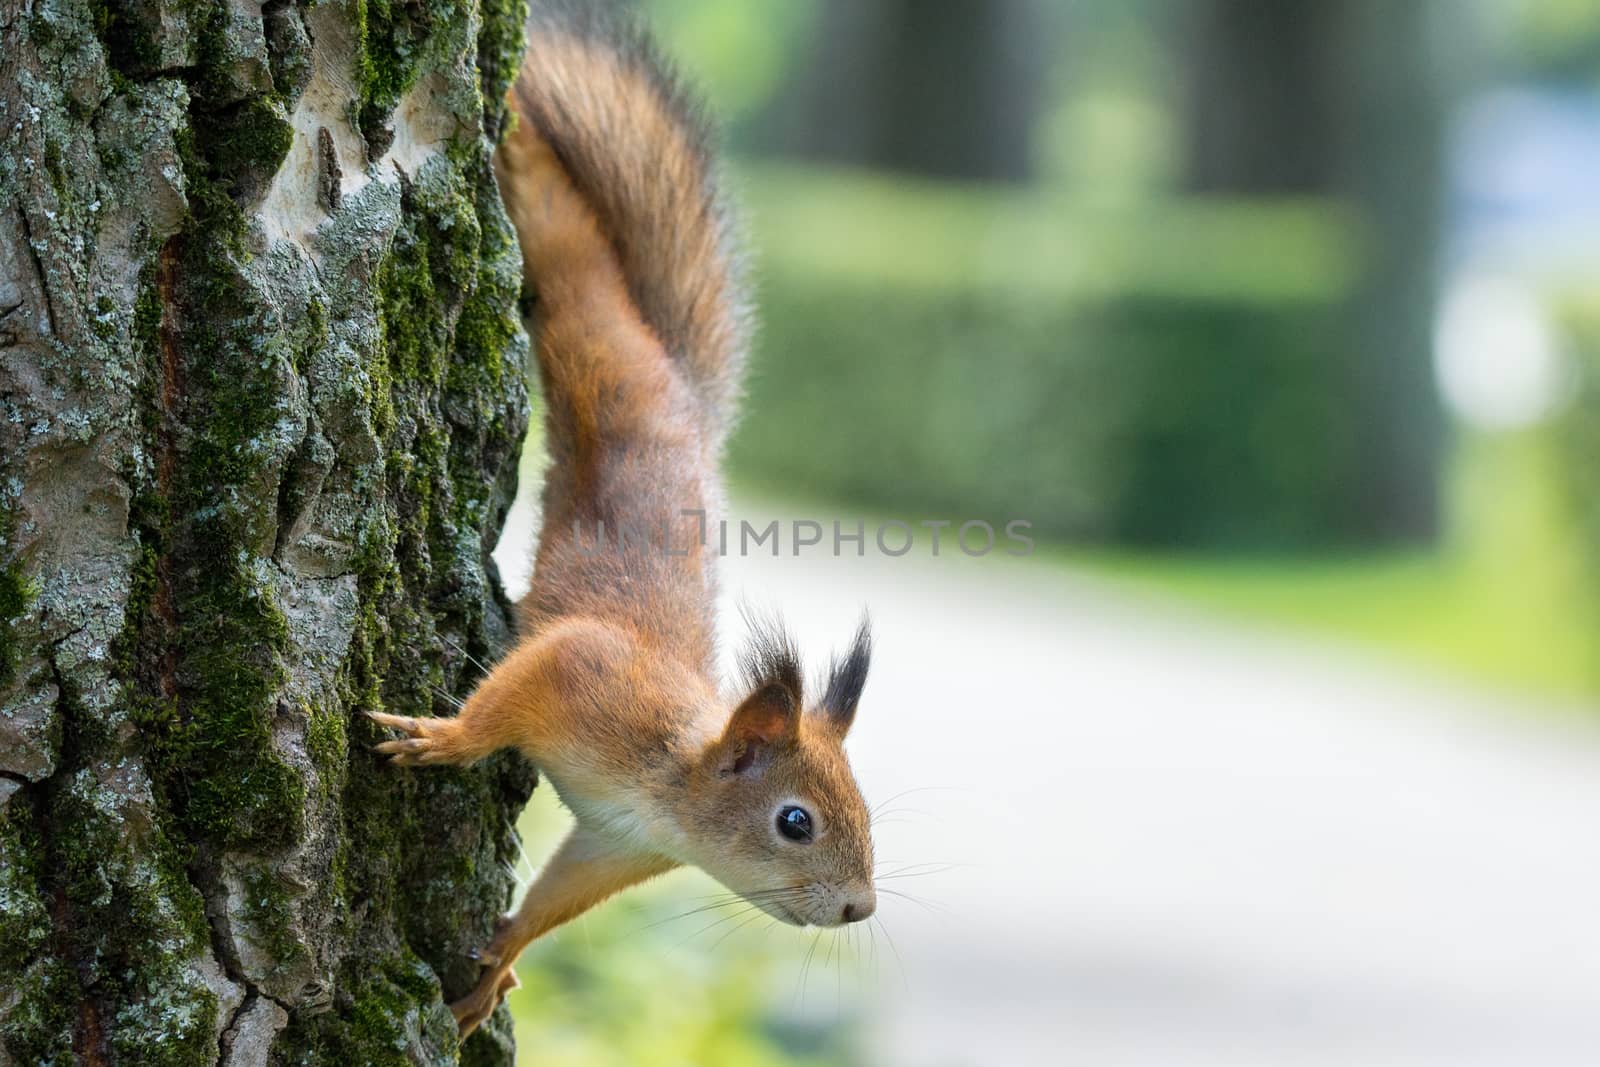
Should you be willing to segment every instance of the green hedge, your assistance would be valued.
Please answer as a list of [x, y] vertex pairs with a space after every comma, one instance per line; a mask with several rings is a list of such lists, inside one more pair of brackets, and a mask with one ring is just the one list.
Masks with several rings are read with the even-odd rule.
[[1125, 542], [1240, 547], [1293, 547], [1341, 541], [1358, 475], [1354, 445], [1363, 428], [1337, 347], [1355, 254], [1339, 217], [1319, 205], [1177, 205], [1127, 212], [1088, 209], [1034, 195], [909, 184], [900, 179], [762, 170], [744, 175], [755, 243], [762, 323], [744, 421], [731, 450], [735, 473], [747, 480], [929, 516], [1033, 520], [1038, 533]]

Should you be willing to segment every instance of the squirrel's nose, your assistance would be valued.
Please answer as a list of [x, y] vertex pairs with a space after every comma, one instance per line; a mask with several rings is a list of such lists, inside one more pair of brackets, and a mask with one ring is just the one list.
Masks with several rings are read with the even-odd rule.
[[868, 918], [875, 912], [876, 904], [875, 893], [869, 893], [847, 904], [843, 908], [841, 917], [844, 924], [862, 921]]

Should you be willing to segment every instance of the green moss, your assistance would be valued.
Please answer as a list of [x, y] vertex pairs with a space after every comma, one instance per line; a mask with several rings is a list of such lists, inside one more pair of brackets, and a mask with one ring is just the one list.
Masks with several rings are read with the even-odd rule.
[[129, 802], [119, 788], [103, 784], [87, 769], [53, 781], [49, 798], [51, 831], [45, 844], [47, 867], [63, 914], [69, 918], [63, 947], [67, 958], [78, 960], [71, 1002], [91, 998], [112, 1046], [141, 1063], [182, 1065], [210, 1063], [217, 1004], [214, 996], [187, 962], [208, 948], [208, 928], [200, 895], [188, 881], [185, 868], [186, 853], [158, 826], [135, 828], [123, 807]]
[[299, 968], [307, 958], [307, 948], [293, 933], [293, 927], [299, 918], [294, 904], [295, 894], [271, 869], [257, 868], [245, 876], [241, 908], [241, 913], [248, 930], [248, 936], [279, 971], [293, 971]]
[[455, 168], [432, 162], [404, 191], [402, 200], [406, 213], [377, 277], [384, 347], [393, 379], [436, 385], [442, 380], [451, 349], [452, 332], [463, 302], [476, 286], [480, 230], [469, 186]]
[[[371, 516], [360, 537], [356, 561], [361, 601], [340, 695], [347, 706], [427, 714], [434, 689], [461, 691], [458, 656], [448, 672], [438, 630], [446, 625], [476, 642], [483, 609], [481, 591], [470, 583], [486, 525], [484, 456], [510, 455], [521, 433], [521, 375], [504, 372], [525, 351], [515, 317], [517, 267], [495, 258], [514, 251], [496, 208], [483, 208], [488, 152], [481, 144], [429, 163], [403, 192], [405, 219], [376, 275], [381, 338], [373, 375], [393, 415], [384, 421], [384, 510]], [[403, 932], [404, 941], [432, 966], [415, 972], [427, 984], [411, 986], [391, 968], [376, 978], [353, 976], [340, 985], [355, 991], [340, 1025], [324, 1024], [318, 1040], [352, 1062], [387, 1062], [398, 1039], [401, 1004], [438, 997], [435, 970], [457, 995], [470, 984], [475, 969], [464, 954], [507, 902], [507, 881], [481, 873], [509, 861], [510, 845], [490, 830], [528, 787], [525, 769], [509, 761], [474, 773], [446, 770], [405, 776], [365, 754], [384, 733], [362, 718], [350, 727], [351, 762], [341, 801], [347, 829], [337, 863], [344, 895], [366, 902], [368, 916]], [[438, 1038], [453, 1047], [447, 1016], [436, 1009], [424, 1025], [447, 1021]]]
[[6, 561], [0, 565], [0, 687], [9, 684], [14, 678], [20, 653], [16, 627], [28, 611], [38, 591], [36, 584], [24, 571], [19, 559], [13, 558], [11, 542], [13, 518], [10, 508], [0, 503], [0, 558]]
[[526, 352], [517, 305], [522, 285], [522, 263], [513, 230], [495, 195], [493, 173], [484, 160], [466, 162], [464, 169], [473, 183], [478, 240], [476, 250], [476, 275], [456, 328], [450, 387], [462, 393], [481, 391], [484, 396], [497, 395], [504, 376], [522, 377]]
[[409, 1042], [406, 1032], [405, 1015], [415, 1009], [414, 998], [397, 986], [382, 980], [370, 982], [358, 992], [346, 1017], [346, 1024], [331, 1033], [331, 1050], [336, 1051], [341, 1062], [372, 1064], [394, 1063], [398, 1066], [407, 1062], [406, 1049]]
[[[489, 145], [475, 138], [413, 177], [393, 244], [384, 243], [373, 286], [306, 268], [304, 307], [293, 307], [295, 277], [254, 260], [261, 243], [244, 208], [282, 162], [291, 142], [282, 84], [269, 90], [256, 63], [240, 63], [221, 0], [188, 0], [162, 10], [183, 25], [164, 38], [142, 9], [123, 0], [96, 0], [30, 21], [37, 42], [60, 53], [92, 24], [117, 69], [105, 87], [127, 95], [161, 94], [168, 126], [185, 98], [189, 122], [175, 132], [189, 214], [179, 234], [151, 251], [131, 308], [101, 297], [93, 343], [116, 351], [136, 379], [134, 442], [119, 462], [130, 491], [132, 556], [125, 618], [104, 662], [119, 695], [110, 711], [99, 704], [101, 677], [61, 670], [59, 771], [0, 810], [0, 1060], [71, 1063], [74, 1030], [96, 1027], [117, 1061], [179, 1065], [214, 1061], [217, 1003], [193, 965], [214, 952], [199, 886], [216, 887], [218, 856], [308, 848], [315, 863], [326, 824], [338, 842], [324, 881], [302, 891], [265, 872], [245, 880], [244, 927], [280, 965], [306, 971], [304, 926], [329, 935], [316, 951], [338, 968], [334, 1012], [293, 1011], [280, 1054], [315, 1062], [448, 1061], [456, 1043], [435, 972], [459, 990], [472, 966], [463, 954], [505, 902], [506, 815], [530, 788], [526, 768], [506, 759], [479, 770], [418, 777], [379, 764], [366, 748], [379, 734], [352, 711], [381, 706], [426, 713], [430, 684], [460, 693], [469, 682], [438, 630], [482, 652], [485, 473], [514, 448], [521, 431], [514, 273], [488, 167]], [[285, 579], [274, 549], [285, 520], [319, 498], [358, 510], [356, 628], [337, 695], [305, 708], [305, 750], [316, 772], [285, 762], [274, 741], [291, 672], [305, 662], [277, 592]], [[443, 77], [451, 106], [472, 96], [457, 77], [473, 46], [465, 4], [384, 0], [362, 6], [361, 124], [371, 143], [400, 97], [431, 69]], [[31, 592], [18, 566], [0, 569], [0, 681], [15, 661], [11, 623], [30, 610]], [[338, 346], [353, 346], [369, 371], [350, 411], [323, 403]], [[485, 85], [509, 77], [510, 8], [497, 8], [478, 47]], [[73, 191], [72, 155], [52, 140], [40, 161], [66, 203]], [[275, 79], [302, 79], [304, 54], [287, 54], [268, 26]], [[346, 448], [370, 421], [379, 434], [376, 464]], [[105, 148], [107, 169], [142, 166], [141, 147]], [[324, 459], [295, 435], [314, 419], [333, 447]], [[177, 308], [183, 329], [164, 337], [163, 320]], [[56, 371], [64, 383], [83, 368], [67, 360]], [[140, 770], [149, 773], [155, 800], [141, 796]], [[196, 66], [170, 54], [174, 45], [193, 51]], [[495, 92], [488, 108], [491, 127], [502, 106]], [[360, 328], [376, 309], [382, 329]]]
[[85, 769], [59, 787], [52, 809], [51, 858], [67, 902], [80, 920], [99, 920], [77, 925], [82, 934], [96, 939], [97, 955], [108, 957], [103, 965], [113, 967], [117, 957], [147, 950], [151, 943], [168, 945], [165, 956], [176, 950], [185, 955], [202, 947], [207, 929], [201, 899], [186, 879], [183, 851], [158, 830], [139, 833], [127, 831], [123, 809], [124, 799]]
[[161, 58], [150, 17], [156, 10], [150, 6], [102, 0], [94, 0], [91, 7], [96, 35], [105, 45], [113, 66], [123, 80], [145, 76], [160, 66]]
[[292, 144], [293, 128], [282, 103], [272, 95], [256, 95], [248, 98], [236, 105], [219, 111], [195, 111], [195, 132], [208, 147], [206, 159], [210, 178], [222, 183], [234, 197], [253, 196], [262, 191], [280, 167]]
[[347, 763], [348, 747], [345, 721], [342, 715], [316, 708], [307, 708], [309, 719], [306, 736], [306, 747], [325, 786], [342, 772]]
[[524, 47], [524, 29], [528, 12], [527, 0], [481, 0], [479, 7], [481, 21], [479, 30], [477, 63], [480, 75], [487, 129], [493, 138], [502, 130], [505, 113], [504, 98], [518, 71]]
[[263, 12], [275, 98], [291, 111], [313, 75], [313, 47], [297, 5], [289, 4], [280, 7], [268, 6]]
[[313, 294], [307, 302], [305, 312], [305, 324], [308, 335], [306, 345], [296, 347], [294, 368], [297, 374], [304, 375], [306, 367], [305, 354], [325, 348], [329, 338], [329, 330], [327, 312], [324, 301]]
[[38, 957], [51, 932], [50, 918], [40, 886], [43, 847], [30, 805], [25, 796], [14, 796], [0, 810], [0, 974], [19, 974], [28, 962]]
[[441, 1057], [453, 1054], [458, 1045], [452, 1018], [438, 1006], [439, 986], [432, 970], [421, 960], [403, 949], [392, 955], [363, 961], [363, 965], [342, 976], [335, 1011], [293, 1022], [288, 1041], [279, 1041], [279, 1047], [290, 1045], [305, 1050], [298, 1058], [280, 1057], [278, 1063], [335, 1063], [361, 1067], [404, 1067], [415, 1062], [410, 1053], [414, 1034], [420, 1034], [423, 1045]]
[[218, 1000], [195, 973], [185, 970], [168, 972], [163, 967], [145, 965], [129, 996], [122, 999], [113, 1020], [110, 1044], [120, 1062], [147, 1064], [157, 1067], [209, 1067], [215, 1060], [214, 1026], [218, 1010]]
[[172, 738], [188, 793], [181, 809], [192, 832], [239, 846], [295, 840], [303, 830], [304, 786], [298, 774], [272, 752], [271, 725], [277, 695], [288, 678], [280, 656], [288, 643], [287, 623], [260, 577], [228, 561], [219, 561], [204, 585], [183, 598], [191, 613], [182, 627], [181, 671], [195, 680], [180, 704], [184, 714], [182, 729]]
[[8, 981], [8, 990], [17, 1000], [6, 1014], [4, 1025], [0, 1030], [0, 1043], [15, 1063], [68, 1067], [77, 1062], [72, 1049], [74, 1012], [80, 996], [76, 976], [69, 964], [57, 959], [45, 958], [36, 961], [24, 971], [14, 973], [14, 985]]
[[[57, 772], [6, 804], [0, 832], [0, 971], [6, 974], [3, 1039], [8, 1062], [72, 1062], [74, 1030], [97, 1031], [118, 1061], [178, 1065], [209, 1063], [215, 1058], [216, 999], [191, 963], [210, 947], [202, 897], [189, 881], [190, 838], [160, 804], [149, 804], [142, 794], [140, 764], [120, 726], [129, 720], [182, 722], [182, 708], [148, 679], [163, 668], [159, 628], [150, 625], [165, 580], [162, 566], [172, 522], [174, 494], [156, 490], [150, 453], [128, 448], [121, 456], [121, 471], [133, 493], [130, 521], [135, 540], [124, 624], [105, 660], [57, 657]], [[102, 293], [93, 305], [93, 350], [61, 365], [82, 387], [99, 386], [97, 358], [140, 372], [134, 407], [148, 448], [164, 433], [159, 395], [161, 298], [156, 285], [153, 247], [131, 310]], [[109, 92], [148, 95], [130, 107], [142, 122], [150, 106], [173, 103], [171, 83], [151, 88], [137, 81], [156, 60], [152, 39], [119, 3], [78, 8], [56, 6], [32, 25], [57, 22], [59, 49], [42, 60], [62, 66], [64, 78], [99, 77], [98, 54], [85, 30], [109, 40], [110, 61], [128, 74], [100, 83]], [[131, 165], [156, 132], [142, 127], [101, 160], [109, 173]], [[84, 183], [52, 141], [43, 152], [48, 171], [63, 192]], [[199, 167], [189, 192], [226, 202], [228, 192]], [[108, 709], [101, 703], [102, 668], [121, 686], [118, 704]], [[63, 227], [80, 226], [78, 199], [62, 212]], [[197, 140], [186, 136], [186, 153], [203, 163]], [[90, 116], [75, 112], [69, 116], [86, 129]], [[0, 610], [11, 599], [0, 580]]]
[[[495, 194], [494, 177], [485, 158], [462, 160], [463, 169], [473, 182], [479, 234], [475, 282], [465, 302], [457, 323], [446, 385], [450, 392], [471, 405], [477, 426], [488, 431], [482, 438], [452, 434], [451, 470], [467, 470], [487, 443], [510, 431], [520, 437], [526, 415], [520, 405], [508, 411], [505, 404], [505, 384], [523, 382], [528, 349], [517, 306], [522, 284], [522, 262], [511, 225]], [[480, 529], [487, 518], [494, 488], [477, 478], [457, 480], [453, 485], [453, 523], [460, 530]], [[502, 461], [515, 463], [509, 455]]]
[[386, 150], [388, 137], [384, 130], [395, 105], [414, 84], [428, 61], [437, 59], [441, 35], [435, 29], [459, 24], [469, 13], [455, 2], [420, 3], [415, 0], [357, 0], [355, 10], [360, 51], [357, 66], [359, 95], [358, 126], [370, 144], [377, 140]]
[[181, 691], [172, 697], [142, 695], [133, 704], [152, 770], [189, 837], [240, 847], [293, 840], [303, 832], [305, 787], [299, 775], [272, 751], [271, 724], [277, 694], [287, 678], [280, 656], [288, 641], [287, 625], [271, 594], [256, 575], [228, 561], [219, 561], [213, 572], [196, 575], [198, 582], [179, 581], [186, 610], [173, 653], [177, 674], [186, 681]]
[[[426, 167], [403, 197], [409, 213], [378, 275], [385, 366], [397, 405], [408, 406], [418, 387], [444, 388], [448, 411], [459, 410], [471, 416], [465, 424], [445, 425], [426, 407], [419, 413], [414, 436], [390, 454], [387, 475], [396, 510], [394, 551], [412, 587], [430, 590], [434, 608], [455, 607], [471, 628], [481, 607], [461, 578], [438, 563], [462, 558], [462, 537], [475, 545], [487, 517], [488, 487], [478, 475], [486, 427], [517, 432], [503, 420], [507, 371], [526, 352], [514, 307], [521, 275], [517, 266], [509, 226], [495, 204], [487, 152], [462, 150]], [[401, 609], [388, 615], [393, 632], [431, 638], [417, 618]], [[420, 688], [442, 683], [419, 665], [415, 681]]]
[[[273, 750], [270, 726], [287, 671], [288, 628], [260, 553], [271, 551], [275, 536], [276, 497], [261, 491], [282, 461], [278, 432], [285, 360], [269, 346], [271, 310], [243, 275], [250, 262], [243, 214], [230, 196], [244, 170], [257, 166], [275, 167], [287, 143], [277, 103], [256, 97], [230, 110], [222, 122], [200, 120], [178, 141], [192, 213], [185, 231], [205, 236], [177, 239], [179, 291], [170, 295], [189, 309], [175, 368], [167, 368], [159, 352], [162, 296], [148, 279], [135, 308], [135, 335], [153, 382], [175, 373], [194, 417], [162, 446], [183, 453], [170, 484], [147, 484], [136, 497], [134, 517], [144, 549], [135, 573], [127, 626], [117, 645], [142, 682], [131, 699], [155, 780], [190, 838], [236, 847], [294, 839], [303, 829], [304, 784]], [[145, 398], [147, 427], [160, 426], [154, 395]], [[181, 572], [162, 563], [175, 553], [191, 562]], [[157, 596], [175, 607], [155, 612]]]

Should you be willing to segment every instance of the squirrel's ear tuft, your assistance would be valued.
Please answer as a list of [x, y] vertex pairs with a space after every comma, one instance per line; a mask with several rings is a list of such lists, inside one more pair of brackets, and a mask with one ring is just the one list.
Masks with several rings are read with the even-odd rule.
[[757, 615], [747, 609], [743, 613], [750, 630], [749, 642], [738, 660], [746, 689], [754, 693], [769, 685], [780, 685], [791, 694], [796, 708], [802, 704], [802, 675], [799, 656], [794, 640], [780, 617]]
[[864, 616], [847, 652], [841, 657], [835, 657], [830, 667], [821, 707], [841, 736], [847, 733], [853, 722], [866, 681], [871, 660], [872, 642], [870, 619]]
[[748, 694], [734, 711], [725, 735], [725, 747], [731, 755], [724, 769], [725, 773], [743, 773], [756, 765], [772, 747], [795, 739], [798, 735], [802, 705], [801, 668], [793, 640], [781, 621], [774, 617], [761, 618], [746, 614], [751, 630], [750, 641], [739, 660]]

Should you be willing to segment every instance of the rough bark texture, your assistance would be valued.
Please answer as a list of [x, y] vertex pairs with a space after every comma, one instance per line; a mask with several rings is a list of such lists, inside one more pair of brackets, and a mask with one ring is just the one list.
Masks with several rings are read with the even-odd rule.
[[[378, 764], [363, 709], [441, 710], [507, 638], [506, 608], [488, 555], [510, 500], [526, 410], [516, 248], [488, 164], [522, 33], [519, 0], [268, 0], [0, 0], [0, 782], [0, 1063], [437, 1063], [458, 1059], [455, 1029], [441, 997], [465, 992], [477, 970], [466, 955], [509, 901], [512, 819], [534, 784], [531, 768], [507, 755], [469, 772], [404, 773]], [[510, 1061], [505, 1013], [458, 1053], [465, 1063]]]

